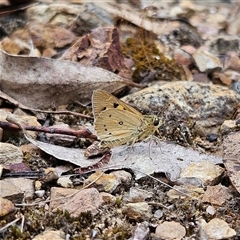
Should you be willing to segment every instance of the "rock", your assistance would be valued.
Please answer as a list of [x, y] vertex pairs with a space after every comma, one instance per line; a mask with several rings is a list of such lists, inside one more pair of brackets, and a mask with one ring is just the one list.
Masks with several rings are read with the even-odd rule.
[[191, 55], [181, 49], [176, 49], [174, 52], [174, 60], [175, 60], [177, 64], [182, 65], [188, 66], [188, 67], [193, 64], [193, 61]]
[[[163, 84], [155, 84], [147, 88], [122, 98], [122, 100], [128, 103], [134, 103], [134, 106], [143, 112], [149, 113], [150, 112], [164, 112], [168, 114], [168, 119], [176, 119], [176, 116], [182, 120], [187, 120], [192, 119], [195, 123], [195, 130], [201, 137], [211, 133], [218, 133], [220, 127], [224, 120], [228, 118], [230, 119], [234, 108], [240, 100], [240, 94], [226, 87], [217, 85], [183, 81], [177, 81], [175, 82], [170, 82]], [[163, 124], [167, 126], [167, 122]], [[172, 128], [172, 123], [170, 127]]]
[[13, 40], [8, 38], [9, 37], [4, 38], [0, 43], [0, 49], [1, 49], [10, 54], [13, 54], [18, 55], [20, 53], [21, 49], [19, 45]]
[[143, 222], [141, 223], [137, 223], [137, 224], [134, 228], [132, 232], [132, 236], [128, 239], [131, 240], [144, 240], [148, 239], [149, 234], [150, 230], [149, 229], [148, 224], [147, 222]]
[[237, 36], [218, 35], [215, 37], [209, 40], [206, 44], [210, 47], [212, 53], [213, 52], [216, 54], [223, 55], [229, 53], [227, 52], [232, 52], [239, 53], [240, 47], [239, 45], [240, 41], [239, 37]]
[[0, 164], [5, 164], [5, 165], [9, 164], [20, 163], [23, 161], [23, 154], [20, 148], [13, 145], [9, 143], [4, 143], [0, 142]]
[[[69, 195], [70, 189], [64, 189], [69, 191], [66, 191], [66, 192], [61, 189], [57, 188], [52, 188], [51, 191], [51, 199], [56, 199], [61, 193], [61, 197], [65, 198], [62, 200], [60, 205], [53, 202], [55, 202], [56, 201], [52, 201], [50, 205], [50, 211], [54, 211], [53, 207], [54, 205], [55, 209], [66, 210], [73, 216], [76, 217], [83, 212], [85, 212], [90, 211], [92, 215], [96, 215], [98, 213], [98, 209], [104, 202], [102, 198], [97, 189], [93, 188], [86, 189], [74, 191]], [[59, 204], [59, 200], [57, 200], [58, 202]]]
[[24, 28], [16, 30], [12, 35], [12, 38], [18, 39], [24, 41], [30, 36], [34, 36], [32, 39], [34, 46], [40, 49], [40, 48], [45, 49], [49, 47], [56, 48], [61, 48], [73, 42], [75, 38], [75, 35], [69, 29], [65, 29], [59, 26], [57, 26], [50, 24], [45, 25], [41, 23], [34, 22], [30, 22], [28, 28]]
[[73, 186], [73, 184], [70, 178], [71, 177], [65, 176], [60, 177], [57, 181], [57, 183], [60, 187], [61, 186], [65, 188], [72, 188]]
[[223, 205], [226, 201], [232, 197], [228, 188], [220, 184], [216, 186], [207, 186], [207, 189], [203, 196], [202, 201], [205, 202], [211, 203], [213, 205], [219, 205], [219, 206]]
[[225, 120], [221, 126], [220, 129], [221, 134], [223, 135], [227, 135], [228, 133], [236, 131], [238, 128], [239, 130], [239, 126], [237, 126], [236, 121], [237, 120]]
[[23, 154], [38, 155], [40, 155], [41, 151], [39, 148], [31, 143], [27, 144], [25, 144], [20, 146], [21, 150], [22, 150]]
[[71, 196], [72, 196], [78, 192], [80, 191], [76, 189], [63, 188], [57, 187], [52, 187], [51, 190], [51, 199], [57, 199], [55, 200], [50, 202], [50, 206], [49, 209], [50, 213], [54, 209], [61, 205], [65, 203], [65, 202], [69, 199], [64, 197]]
[[158, 225], [155, 231], [155, 235], [161, 238], [161, 239], [172, 240], [179, 240], [183, 239], [186, 234], [186, 230], [185, 229], [180, 223], [172, 221], [170, 222], [165, 221], [165, 222], [162, 223]]
[[116, 197], [111, 194], [104, 192], [100, 192], [100, 194], [105, 204], [115, 204], [117, 199]]
[[198, 68], [201, 72], [205, 72], [209, 73], [218, 70], [218, 71], [222, 70], [222, 65], [219, 59], [210, 53], [205, 50], [201, 49], [198, 49], [192, 56], [195, 61], [196, 64]]
[[148, 198], [154, 197], [152, 196], [155, 195], [151, 192], [134, 187], [132, 187], [129, 192], [129, 194], [123, 199], [129, 202], [141, 202]]
[[158, 218], [159, 220], [163, 215], [163, 211], [159, 209], [154, 212], [154, 217]]
[[136, 203], [131, 203], [125, 204], [122, 208], [122, 213], [128, 217], [129, 219], [137, 221], [137, 222], [145, 220], [149, 220], [150, 219], [152, 215], [151, 211], [151, 207], [145, 202], [140, 202]]
[[216, 209], [212, 206], [208, 206], [206, 209], [206, 212], [211, 215], [214, 215], [216, 213]]
[[240, 134], [239, 130], [238, 132], [234, 132], [229, 134], [224, 138], [223, 143], [223, 162], [226, 169], [227, 175], [228, 176], [229, 176], [231, 182], [235, 189], [240, 193], [240, 177], [239, 173], [240, 165], [239, 161], [240, 157], [240, 147], [239, 149], [240, 143]]
[[202, 184], [205, 185], [213, 185], [217, 183], [218, 183], [219, 180], [224, 171], [224, 169], [219, 166], [214, 164], [210, 162], [205, 161], [201, 161], [201, 162], [192, 163], [186, 168], [181, 171], [180, 176], [181, 178], [188, 177], [200, 178], [202, 180]]
[[240, 75], [239, 74], [240, 68], [240, 60], [238, 55], [237, 52], [230, 52], [226, 54], [223, 59], [224, 63], [224, 67], [225, 71], [228, 70], [228, 69], [237, 71], [238, 72], [234, 74]]
[[13, 201], [15, 203], [21, 203], [23, 199], [24, 195], [24, 194], [19, 187], [15, 185], [10, 182], [4, 180], [0, 180], [0, 189], [1, 197], [6, 198], [9, 200]]
[[193, 79], [195, 82], [204, 83], [209, 83], [210, 81], [208, 74], [206, 73], [195, 72], [193, 75]]
[[57, 180], [59, 177], [57, 172], [55, 168], [50, 168], [52, 167], [45, 169], [44, 170], [44, 175], [41, 179], [42, 181], [46, 183], [47, 182], [49, 182]]
[[51, 230], [46, 230], [40, 234], [36, 235], [33, 239], [34, 240], [54, 240], [52, 239], [57, 240], [62, 240], [66, 239], [65, 233], [61, 230], [55, 230], [57, 231]]
[[118, 181], [120, 181], [122, 185], [127, 186], [129, 186], [130, 185], [132, 180], [132, 176], [129, 172], [122, 170], [117, 170], [119, 171], [115, 171], [111, 172], [112, 174], [116, 176]]
[[18, 177], [20, 178], [7, 178], [3, 180], [5, 184], [6, 182], [10, 183], [18, 187], [23, 194], [24, 194], [24, 198], [27, 200], [31, 200], [33, 198], [34, 194], [34, 180], [25, 178]]
[[118, 177], [112, 173], [106, 174], [104, 173], [99, 179], [98, 177], [103, 173], [99, 172], [96, 172], [90, 176], [84, 181], [84, 185], [89, 185], [87, 184], [93, 183], [92, 187], [93, 186], [95, 187], [100, 191], [104, 191], [110, 193], [112, 193], [121, 183], [118, 179]]
[[203, 230], [206, 234], [209, 240], [227, 239], [235, 236], [236, 235], [236, 231], [234, 229], [230, 228], [228, 224], [223, 220], [218, 218], [214, 218], [207, 223], [203, 220], [201, 222], [201, 226]]
[[45, 49], [43, 52], [42, 57], [52, 58], [53, 56], [57, 54], [57, 50], [56, 52], [53, 48], [48, 47], [50, 48]]
[[37, 180], [36, 180], [34, 184], [35, 189], [36, 191], [41, 190], [42, 185], [41, 181]]
[[[184, 185], [182, 186], [174, 186], [174, 189], [170, 189], [167, 193], [167, 197], [168, 196], [170, 200], [177, 199], [184, 199], [189, 197], [190, 195], [191, 199], [200, 199], [204, 193], [204, 189], [202, 188], [191, 185]], [[178, 190], [180, 191], [177, 191]]]
[[40, 198], [42, 198], [44, 196], [45, 192], [45, 190], [39, 190], [35, 191], [36, 196]]
[[14, 204], [9, 200], [7, 199], [3, 199], [5, 198], [0, 197], [0, 217], [2, 217], [13, 211], [15, 208]]

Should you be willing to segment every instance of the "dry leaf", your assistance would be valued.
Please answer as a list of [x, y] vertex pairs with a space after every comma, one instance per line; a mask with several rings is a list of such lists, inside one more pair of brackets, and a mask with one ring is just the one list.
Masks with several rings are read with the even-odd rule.
[[16, 56], [7, 54], [0, 50], [0, 73], [0, 87], [3, 92], [21, 103], [34, 108], [46, 108], [55, 107], [77, 101], [78, 101], [84, 105], [90, 104], [93, 90], [100, 88], [112, 93], [122, 89], [125, 85], [122, 81], [126, 80], [106, 70], [96, 67], [85, 67], [75, 63], [66, 61], [41, 58]]

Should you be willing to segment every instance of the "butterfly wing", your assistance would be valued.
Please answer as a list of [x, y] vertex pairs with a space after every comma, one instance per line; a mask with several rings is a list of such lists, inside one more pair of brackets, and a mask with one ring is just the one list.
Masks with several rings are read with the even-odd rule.
[[114, 109], [125, 110], [139, 116], [140, 117], [142, 117], [142, 114], [138, 111], [132, 107], [115, 97], [111, 94], [103, 90], [99, 89], [98, 89], [94, 91], [92, 97], [93, 113], [95, 118], [98, 117], [101, 112], [110, 109]]
[[116, 109], [109, 109], [100, 113], [98, 117], [95, 120], [95, 128], [96, 132], [102, 143], [102, 146], [113, 147], [132, 142], [134, 142], [138, 135], [139, 129], [143, 123], [141, 118], [137, 115], [128, 111]]

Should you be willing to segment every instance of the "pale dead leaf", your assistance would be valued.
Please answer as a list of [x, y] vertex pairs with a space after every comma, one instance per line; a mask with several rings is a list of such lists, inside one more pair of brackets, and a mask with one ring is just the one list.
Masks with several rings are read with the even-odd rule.
[[[161, 172], [166, 174], [173, 182], [178, 179], [182, 169], [187, 167], [191, 162], [208, 161], [217, 164], [223, 163], [221, 157], [207, 154], [202, 154], [197, 151], [190, 148], [186, 148], [176, 144], [163, 142], [160, 145], [155, 142], [140, 142], [130, 146], [123, 145], [112, 149], [112, 155], [108, 165], [104, 166], [108, 169], [117, 169], [128, 168], [134, 171], [137, 179], [143, 177], [147, 174], [159, 173]], [[26, 134], [24, 134], [28, 141], [35, 145], [45, 152], [60, 160], [70, 162], [80, 167], [84, 168], [92, 166], [98, 163], [102, 157], [98, 157], [93, 159], [87, 159], [84, 155], [84, 150], [80, 149], [70, 148], [53, 145], [35, 140], [31, 138]]]
[[[187, 167], [190, 163], [194, 162], [203, 161], [208, 161], [213, 163], [218, 164], [222, 163], [222, 158], [218, 156], [203, 154], [191, 148], [187, 148], [173, 143], [161, 142], [160, 144], [153, 142], [140, 142], [131, 147], [121, 146], [112, 149], [112, 157], [108, 165], [109, 169], [113, 166], [121, 166], [121, 168], [130, 168], [135, 172], [137, 180], [147, 174], [159, 173], [161, 172], [166, 174], [173, 182], [177, 180], [182, 169]], [[142, 173], [135, 171], [136, 169], [144, 173]]]
[[83, 168], [91, 166], [99, 162], [100, 158], [94, 159], [88, 159], [84, 157], [84, 151], [83, 149], [73, 148], [69, 148], [55, 145], [35, 140], [31, 138], [25, 134], [26, 139], [46, 153], [60, 160], [66, 161], [74, 164], [78, 166]]

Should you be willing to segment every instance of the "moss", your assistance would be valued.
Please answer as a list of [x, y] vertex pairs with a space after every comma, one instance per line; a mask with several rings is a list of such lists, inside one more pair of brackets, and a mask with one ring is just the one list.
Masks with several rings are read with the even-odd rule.
[[[45, 230], [50, 228], [53, 229], [58, 230], [60, 229], [71, 236], [73, 236], [73, 239], [86, 239], [86, 236], [90, 236], [90, 230], [94, 227], [93, 222], [93, 218], [91, 212], [86, 212], [82, 213], [77, 217], [73, 217], [66, 211], [62, 211], [58, 210], [54, 213], [48, 214], [50, 213], [45, 212], [44, 208], [37, 208], [30, 207], [21, 209], [22, 213], [25, 217], [23, 229], [23, 232], [20, 231], [20, 219], [17, 224], [12, 226], [8, 228], [4, 234], [4, 239], [16, 239], [21, 240], [21, 239], [25, 240], [30, 239], [35, 236], [41, 233]], [[15, 219], [12, 215], [12, 219], [8, 219], [9, 222]], [[0, 223], [3, 225], [3, 222]], [[0, 234], [0, 238], [2, 237]]]
[[139, 82], [151, 80], [180, 80], [184, 74], [182, 67], [176, 64], [175, 60], [172, 60], [168, 58], [162, 53], [159, 50], [153, 40], [149, 39], [128, 38], [122, 47], [124, 55], [129, 58], [133, 59], [135, 65], [135, 69], [133, 72], [133, 79], [135, 82]]

